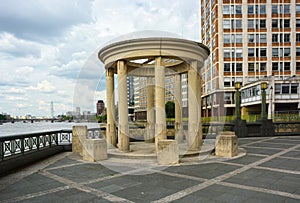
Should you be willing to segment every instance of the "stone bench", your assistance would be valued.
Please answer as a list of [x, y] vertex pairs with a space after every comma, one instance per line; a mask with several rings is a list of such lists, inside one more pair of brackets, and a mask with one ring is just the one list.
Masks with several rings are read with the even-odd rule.
[[178, 142], [175, 140], [158, 140], [157, 147], [157, 158], [158, 164], [163, 165], [167, 165], [178, 164], [179, 162], [179, 153]]
[[85, 139], [83, 143], [83, 160], [94, 162], [103, 160], [107, 159], [107, 144], [105, 139]]
[[215, 152], [216, 156], [228, 158], [233, 157], [238, 155], [238, 141], [237, 137], [234, 132], [228, 131], [224, 131], [226, 132], [220, 132], [216, 140], [216, 145]]

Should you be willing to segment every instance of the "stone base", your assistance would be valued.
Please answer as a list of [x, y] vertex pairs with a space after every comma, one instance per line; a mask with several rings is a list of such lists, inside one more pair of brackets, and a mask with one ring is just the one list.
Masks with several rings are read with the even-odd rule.
[[221, 132], [217, 138], [216, 141], [216, 151], [215, 149], [216, 156], [228, 158], [233, 157], [238, 155], [238, 141], [237, 137], [234, 132], [227, 131], [225, 132]]
[[178, 164], [179, 162], [179, 151], [178, 142], [175, 140], [158, 140], [157, 147], [157, 158], [158, 164], [163, 165], [167, 165]]
[[107, 144], [105, 139], [86, 139], [83, 144], [83, 160], [94, 162], [107, 159]]

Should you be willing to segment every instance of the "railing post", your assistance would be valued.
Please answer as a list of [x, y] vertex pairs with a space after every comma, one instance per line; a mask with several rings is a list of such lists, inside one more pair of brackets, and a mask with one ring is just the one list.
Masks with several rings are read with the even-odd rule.
[[39, 150], [40, 145], [39, 138], [41, 136], [36, 136], [37, 142], [36, 141], [37, 146], [37, 150]]
[[24, 154], [25, 148], [24, 142], [24, 138], [22, 138], [20, 139], [21, 149], [21, 153]]
[[53, 146], [52, 145], [52, 141], [51, 137], [52, 139], [52, 134], [47, 135], [49, 136], [49, 147]]
[[[58, 144], [58, 135], [59, 133], [56, 133], [55, 136], [55, 142], [57, 146]], [[61, 136], [62, 132], [60, 132], [60, 134]]]
[[3, 147], [4, 143], [5, 142], [0, 141], [0, 157], [2, 161], [4, 157], [4, 145]]

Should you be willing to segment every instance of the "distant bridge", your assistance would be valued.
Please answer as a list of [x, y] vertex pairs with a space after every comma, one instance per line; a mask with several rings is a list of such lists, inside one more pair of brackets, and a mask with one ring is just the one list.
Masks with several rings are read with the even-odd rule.
[[61, 121], [60, 119], [54, 118], [45, 118], [41, 119], [34, 118], [30, 119], [16, 119], [4, 120], [0, 120], [0, 124], [5, 123], [9, 123], [22, 122], [27, 123], [42, 122], [54, 122]]

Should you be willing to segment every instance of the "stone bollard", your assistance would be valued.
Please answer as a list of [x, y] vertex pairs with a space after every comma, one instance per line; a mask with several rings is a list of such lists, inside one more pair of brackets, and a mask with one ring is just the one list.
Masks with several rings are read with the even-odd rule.
[[163, 165], [167, 165], [178, 164], [179, 162], [179, 153], [178, 142], [175, 140], [158, 140], [157, 152], [157, 156], [158, 164]]
[[88, 132], [87, 130], [87, 126], [73, 126], [72, 129], [72, 152], [79, 153], [81, 154], [83, 151], [82, 145], [84, 140], [87, 139]]
[[237, 137], [234, 132], [228, 131], [224, 131], [226, 132], [220, 132], [216, 140], [216, 146], [215, 150], [216, 156], [228, 158], [233, 157], [238, 155], [238, 141]]
[[105, 139], [86, 139], [83, 144], [83, 160], [94, 162], [107, 159], [107, 144]]

